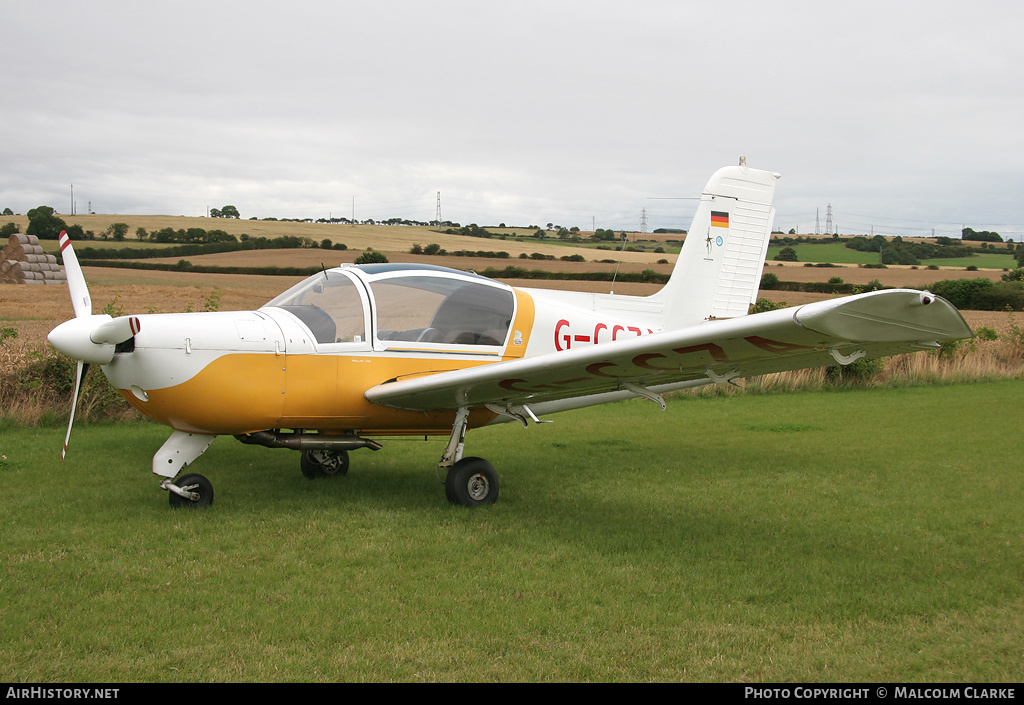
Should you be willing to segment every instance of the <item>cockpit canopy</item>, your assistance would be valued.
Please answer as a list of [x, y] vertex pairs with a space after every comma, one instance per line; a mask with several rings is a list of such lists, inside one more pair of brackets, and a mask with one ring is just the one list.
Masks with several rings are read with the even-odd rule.
[[[439, 346], [504, 346], [514, 314], [515, 299], [509, 287], [480, 276], [427, 265], [368, 265], [327, 270], [309, 277], [266, 304], [290, 312], [309, 329], [318, 344], [365, 343], [371, 340], [377, 349], [403, 349], [416, 342], [416, 348]], [[367, 320], [372, 321], [372, 339], [368, 330]]]

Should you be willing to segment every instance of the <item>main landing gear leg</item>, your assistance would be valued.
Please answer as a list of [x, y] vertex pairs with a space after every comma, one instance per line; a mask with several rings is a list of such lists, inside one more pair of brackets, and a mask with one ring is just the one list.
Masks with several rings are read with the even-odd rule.
[[211, 483], [201, 475], [192, 473], [183, 475], [176, 480], [173, 479], [178, 472], [205, 452], [216, 436], [174, 431], [153, 458], [153, 473], [163, 477], [161, 488], [169, 491], [169, 502], [172, 507], [207, 507], [213, 502], [213, 489]]
[[471, 507], [494, 503], [498, 497], [499, 486], [497, 473], [491, 464], [482, 458], [472, 457], [463, 458], [464, 440], [468, 421], [469, 411], [467, 407], [460, 407], [457, 412], [450, 439], [443, 455], [438, 464], [438, 469], [446, 472], [445, 483], [446, 495], [450, 503]]

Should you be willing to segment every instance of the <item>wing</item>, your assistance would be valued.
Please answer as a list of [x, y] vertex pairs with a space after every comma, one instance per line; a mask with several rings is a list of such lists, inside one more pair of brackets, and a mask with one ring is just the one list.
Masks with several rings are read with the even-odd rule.
[[[621, 397], [657, 393], [760, 374], [850, 362], [861, 357], [877, 357], [938, 347], [938, 343], [974, 335], [957, 310], [942, 298], [915, 290], [890, 290], [859, 295], [726, 320], [710, 321], [693, 327], [462, 370], [389, 381], [369, 389], [364, 395], [372, 403], [397, 408], [416, 410], [445, 410], [488, 404], [494, 409], [537, 404], [546, 411], [557, 410], [553, 402], [577, 400], [563, 409], [608, 400], [609, 393], [621, 392]], [[588, 403], [578, 397], [595, 397]]]

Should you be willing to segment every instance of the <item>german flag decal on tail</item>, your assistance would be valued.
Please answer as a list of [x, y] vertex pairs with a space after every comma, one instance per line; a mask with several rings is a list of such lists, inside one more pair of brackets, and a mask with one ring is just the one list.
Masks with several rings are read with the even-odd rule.
[[714, 227], [720, 227], [729, 228], [729, 216], [728, 212], [723, 212], [711, 211], [711, 225]]

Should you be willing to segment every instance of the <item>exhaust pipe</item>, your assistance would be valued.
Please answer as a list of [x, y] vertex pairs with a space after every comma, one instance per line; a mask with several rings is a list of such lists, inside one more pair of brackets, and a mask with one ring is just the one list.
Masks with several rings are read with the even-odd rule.
[[276, 431], [260, 431], [247, 434], [234, 435], [236, 439], [245, 444], [258, 445], [271, 448], [285, 448], [295, 450], [321, 450], [344, 451], [366, 448], [376, 451], [383, 447], [375, 441], [354, 435], [332, 436], [321, 434], [312, 434], [303, 432], [283, 433]]

